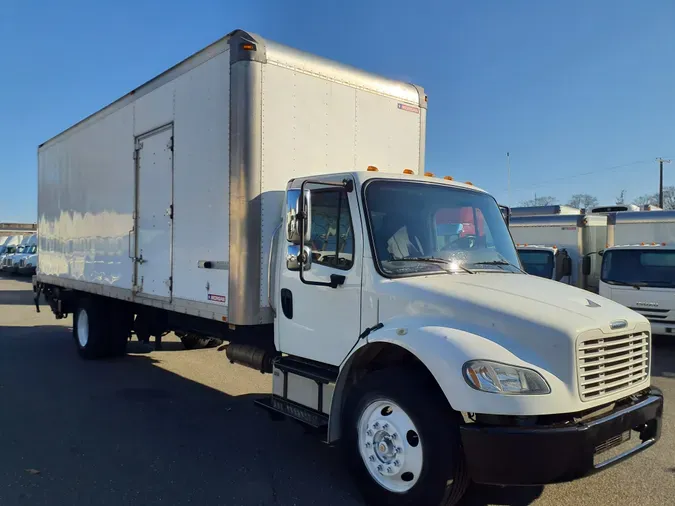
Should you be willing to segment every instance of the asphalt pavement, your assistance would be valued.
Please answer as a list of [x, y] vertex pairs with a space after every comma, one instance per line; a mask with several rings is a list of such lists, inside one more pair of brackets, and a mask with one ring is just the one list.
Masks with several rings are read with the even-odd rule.
[[[338, 450], [327, 446], [294, 422], [272, 422], [266, 413], [252, 405], [254, 398], [271, 390], [271, 377], [227, 362], [224, 352], [216, 348], [186, 351], [174, 336], [164, 340], [164, 351], [157, 352], [134, 341], [126, 358], [88, 363], [78, 358], [72, 340], [71, 319], [56, 321], [46, 305], [36, 314], [29, 280], [0, 276], [0, 506], [27, 505], [201, 505], [291, 505], [354, 506], [362, 504], [341, 462]], [[675, 339], [656, 339], [653, 352], [653, 383], [664, 391], [666, 404], [662, 439], [655, 447], [606, 471], [576, 482], [545, 487], [513, 488], [473, 486], [463, 503], [467, 506], [502, 505], [675, 505]], [[505, 465], [518, 465], [518, 455]]]

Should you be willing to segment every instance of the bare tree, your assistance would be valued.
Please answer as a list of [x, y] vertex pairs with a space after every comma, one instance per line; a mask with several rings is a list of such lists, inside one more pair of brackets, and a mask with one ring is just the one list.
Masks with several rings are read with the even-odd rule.
[[[633, 200], [633, 204], [640, 206], [651, 205], [658, 205], [658, 194], [656, 193], [654, 194], [647, 194], [637, 197]], [[666, 193], [664, 188], [664, 198]]]
[[625, 205], [625, 198], [626, 190], [622, 189], [618, 197], [616, 197], [616, 199], [615, 203], [618, 205]]
[[521, 206], [526, 207], [530, 207], [552, 205], [557, 204], [557, 199], [552, 196], [538, 196], [533, 199], [521, 202]]
[[568, 203], [568, 205], [577, 208], [586, 208], [586, 209], [594, 207], [598, 205], [598, 199], [590, 194], [573, 194]]

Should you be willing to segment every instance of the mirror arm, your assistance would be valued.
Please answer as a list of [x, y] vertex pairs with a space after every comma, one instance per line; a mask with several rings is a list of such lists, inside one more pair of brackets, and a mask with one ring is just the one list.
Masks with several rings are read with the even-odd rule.
[[304, 266], [306, 262], [305, 255], [305, 226], [306, 222], [305, 197], [305, 184], [314, 184], [342, 188], [348, 193], [353, 191], [353, 182], [346, 179], [339, 183], [311, 180], [304, 180], [301, 184], [298, 211], [296, 219], [299, 221], [300, 243], [299, 263], [300, 267], [299, 274], [300, 279], [303, 284], [317, 286], [326, 286], [332, 288], [336, 288], [344, 283], [347, 278], [343, 275], [332, 274], [330, 278], [330, 282], [322, 282], [306, 280], [304, 277]]

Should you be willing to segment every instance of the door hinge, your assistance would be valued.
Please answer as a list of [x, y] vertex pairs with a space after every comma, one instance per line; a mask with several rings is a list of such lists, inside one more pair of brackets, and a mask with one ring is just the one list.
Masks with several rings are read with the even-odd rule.
[[169, 140], [167, 145], [168, 149], [170, 149], [173, 153], [174, 143], [174, 138], [172, 135]]
[[134, 148], [133, 159], [136, 160], [139, 158], [139, 153], [143, 146], [143, 144], [141, 141], [137, 140], [135, 142]]
[[171, 204], [167, 209], [165, 212], [165, 216], [167, 216], [172, 220], [174, 219], [173, 204]]
[[170, 292], [171, 290], [172, 292], [173, 286], [172, 277], [169, 277], [166, 281], [165, 279], [165, 283], [168, 287]]

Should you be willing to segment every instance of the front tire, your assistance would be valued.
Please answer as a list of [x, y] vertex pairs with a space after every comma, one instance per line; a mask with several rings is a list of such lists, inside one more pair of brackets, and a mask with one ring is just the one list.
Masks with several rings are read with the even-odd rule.
[[437, 506], [451, 506], [456, 504], [464, 494], [469, 483], [459, 438], [459, 415], [451, 409], [445, 398], [438, 390], [436, 385], [424, 380], [424, 376], [409, 370], [387, 369], [371, 373], [358, 384], [348, 398], [345, 408], [343, 445], [347, 462], [366, 501], [373, 505], [408, 506], [428, 505]]

